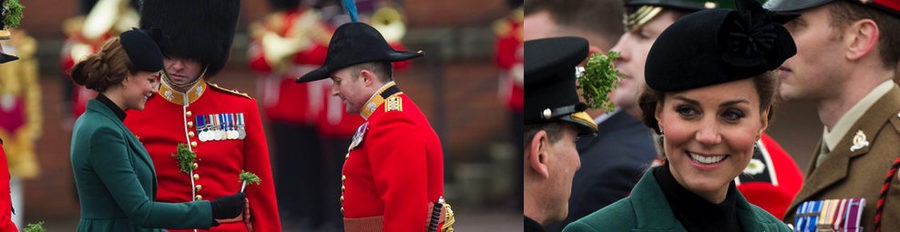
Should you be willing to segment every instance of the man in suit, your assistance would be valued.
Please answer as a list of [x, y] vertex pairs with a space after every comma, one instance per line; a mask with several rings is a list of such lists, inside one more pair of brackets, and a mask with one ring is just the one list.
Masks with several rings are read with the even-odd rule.
[[574, 68], [588, 55], [588, 44], [585, 39], [578, 37], [560, 37], [526, 41], [524, 45], [525, 52], [530, 55], [525, 57], [525, 100], [529, 103], [525, 105], [524, 190], [524, 217], [525, 231], [543, 231], [543, 226], [564, 219], [568, 212], [568, 199], [570, 194], [572, 177], [581, 165], [574, 143], [579, 136], [595, 134], [598, 127], [584, 111], [588, 106], [581, 102], [575, 88]]
[[797, 55], [786, 61], [779, 69], [778, 75], [781, 79], [780, 94], [783, 99], [811, 101], [816, 104], [819, 118], [824, 125], [823, 136], [806, 174], [806, 183], [792, 202], [784, 219], [788, 222], [798, 222], [795, 218], [804, 219], [797, 212], [800, 204], [810, 201], [832, 199], [865, 198], [860, 226], [867, 231], [900, 231], [900, 196], [900, 178], [894, 172], [899, 164], [897, 146], [900, 142], [900, 88], [892, 81], [900, 52], [900, 4], [896, 1], [887, 1], [809, 0], [805, 1], [770, 1], [765, 5], [769, 9], [784, 13], [799, 13], [799, 17], [785, 24], [797, 43]]

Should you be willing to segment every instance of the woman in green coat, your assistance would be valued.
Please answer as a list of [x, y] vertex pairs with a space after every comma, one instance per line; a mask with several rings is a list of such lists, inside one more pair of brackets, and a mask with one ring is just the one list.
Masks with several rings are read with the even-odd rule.
[[568, 225], [564, 231], [770, 231], [790, 231], [789, 227], [767, 212], [747, 202], [736, 188], [733, 180], [747, 168], [754, 152], [756, 142], [767, 127], [778, 83], [772, 72], [797, 51], [790, 35], [776, 20], [785, 18], [768, 13], [754, 0], [736, 0], [737, 10], [718, 9], [702, 11], [683, 17], [665, 30], [653, 44], [648, 56], [645, 72], [647, 88], [640, 101], [645, 123], [661, 134], [666, 164], [648, 170], [633, 189], [630, 196], [595, 212]]
[[206, 229], [219, 223], [239, 221], [244, 210], [245, 201], [243, 192], [211, 201], [198, 201], [183, 203], [162, 203], [153, 201], [157, 190], [154, 168], [146, 150], [138, 140], [122, 123], [127, 109], [142, 110], [147, 99], [157, 93], [159, 72], [163, 67], [163, 58], [154, 38], [160, 38], [155, 31], [143, 31], [134, 29], [106, 42], [97, 54], [91, 55], [74, 67], [72, 75], [74, 81], [100, 93], [96, 98], [89, 101], [86, 112], [77, 119], [73, 130], [71, 152], [71, 160], [81, 207], [80, 220], [76, 231], [165, 231], [157, 228], [199, 228]]

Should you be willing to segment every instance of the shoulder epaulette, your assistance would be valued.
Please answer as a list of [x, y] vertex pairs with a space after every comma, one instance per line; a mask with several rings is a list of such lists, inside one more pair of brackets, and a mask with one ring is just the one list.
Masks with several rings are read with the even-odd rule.
[[209, 85], [215, 89], [216, 89], [229, 93], [236, 95], [242, 96], [247, 98], [252, 99], [248, 94], [235, 90], [222, 87], [214, 83], [208, 83]]
[[402, 100], [399, 96], [395, 94], [395, 95], [391, 96], [386, 99], [385, 100], [384, 105], [385, 103], [385, 112], [395, 111], [399, 111], [401, 112], [403, 111], [402, 104]]

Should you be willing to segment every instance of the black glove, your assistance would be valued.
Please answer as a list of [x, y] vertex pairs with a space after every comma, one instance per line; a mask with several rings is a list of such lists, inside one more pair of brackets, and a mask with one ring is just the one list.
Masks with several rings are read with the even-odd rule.
[[211, 207], [212, 215], [214, 219], [226, 219], [235, 218], [243, 212], [245, 205], [245, 193], [241, 192], [236, 194], [222, 197], [214, 200], [210, 202]]

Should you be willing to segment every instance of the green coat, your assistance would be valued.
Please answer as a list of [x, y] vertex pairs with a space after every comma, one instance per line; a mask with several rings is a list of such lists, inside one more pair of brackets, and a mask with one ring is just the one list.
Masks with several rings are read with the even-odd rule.
[[[645, 173], [633, 189], [630, 196], [620, 200], [570, 224], [565, 228], [563, 232], [598, 231], [652, 231], [656, 232], [671, 231], [687, 231], [675, 217], [656, 179], [653, 175], [653, 170], [661, 167], [655, 167]], [[743, 196], [738, 193], [736, 211], [744, 232], [773, 232], [780, 231], [791, 232], [790, 228], [779, 220], [764, 210], [747, 202]]]
[[86, 112], [77, 119], [73, 130], [71, 152], [71, 160], [81, 207], [80, 218], [77, 231], [165, 231], [157, 228], [209, 228], [213, 221], [209, 201], [198, 201], [186, 203], [162, 203], [153, 201], [157, 188], [153, 164], [147, 152], [139, 141], [123, 124], [113, 111], [94, 98], [88, 102]]

